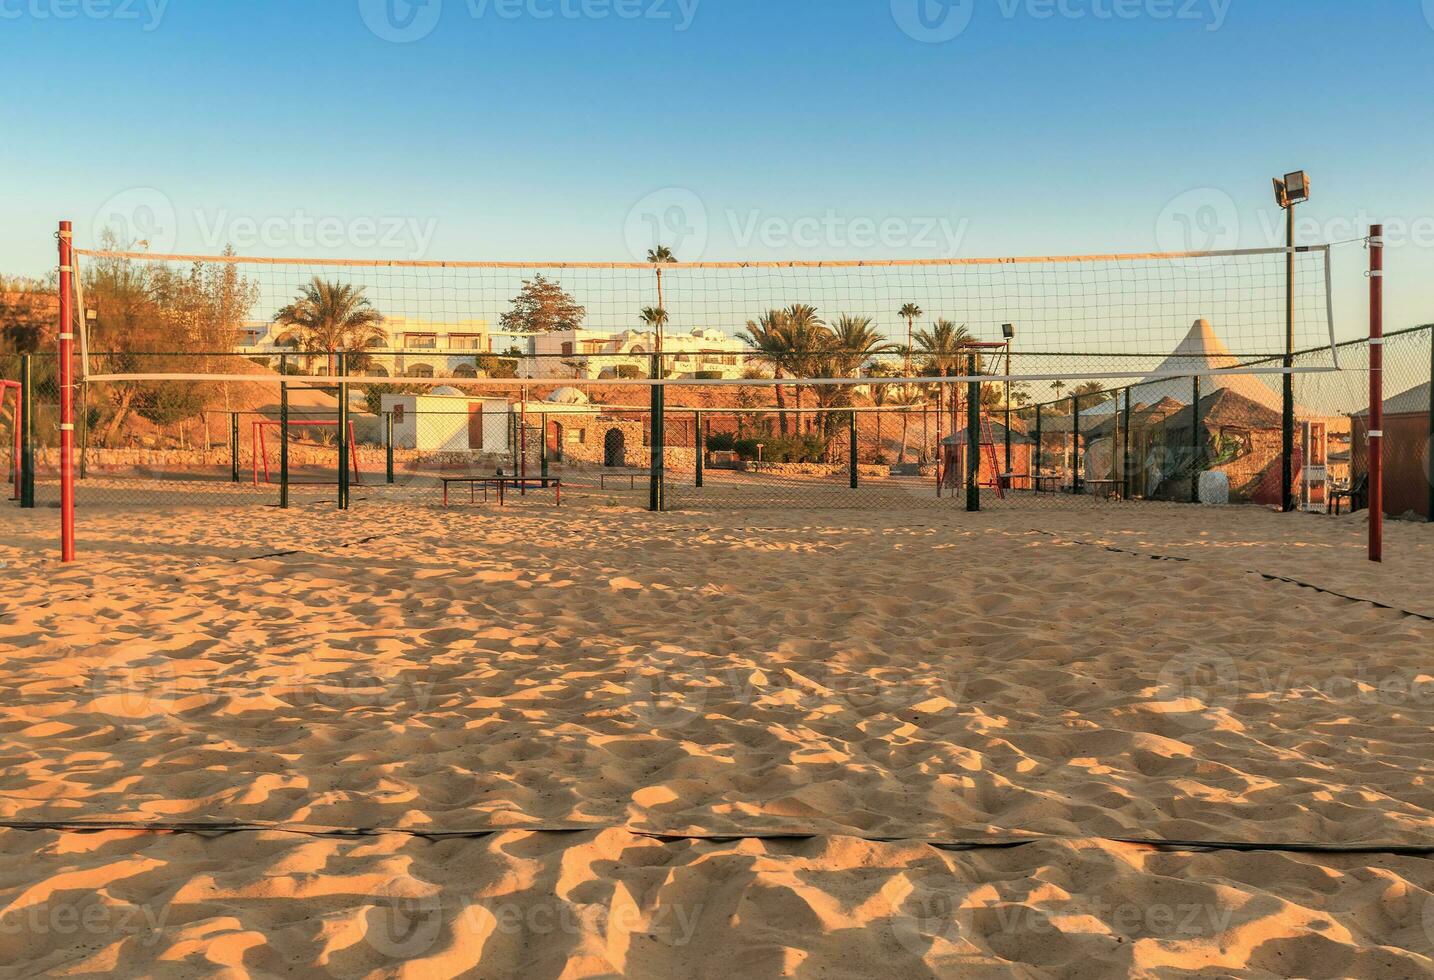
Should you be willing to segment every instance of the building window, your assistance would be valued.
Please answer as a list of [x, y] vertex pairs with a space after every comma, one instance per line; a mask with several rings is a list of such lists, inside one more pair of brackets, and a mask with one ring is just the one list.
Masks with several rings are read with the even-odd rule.
[[480, 334], [449, 334], [448, 338], [449, 348], [455, 350], [465, 350], [480, 351], [485, 349], [484, 336]]
[[410, 333], [405, 335], [405, 347], [412, 349], [435, 349], [437, 346], [437, 338], [436, 334], [418, 334]]
[[574, 353], [574, 344], [571, 342], [563, 342], [561, 346], [561, 354], [565, 357], [571, 357]]

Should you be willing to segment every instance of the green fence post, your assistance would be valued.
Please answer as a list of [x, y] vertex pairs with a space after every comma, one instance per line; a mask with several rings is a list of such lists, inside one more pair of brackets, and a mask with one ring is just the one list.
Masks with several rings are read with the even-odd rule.
[[33, 509], [35, 505], [34, 419], [36, 406], [33, 379], [32, 355], [26, 354], [21, 357], [22, 417], [20, 422], [22, 434], [22, 446], [20, 476], [20, 504], [22, 508]]
[[[979, 512], [981, 508], [979, 478], [980, 452], [980, 384], [977, 380], [968, 383], [968, 398], [966, 428], [966, 468], [967, 482], [966, 491], [968, 512]], [[977, 361], [975, 355], [970, 355], [968, 361], [968, 371], [970, 376], [974, 378], [977, 372]]]
[[852, 490], [859, 489], [858, 448], [857, 414], [854, 408], [849, 414], [849, 466], [850, 486]]
[[[660, 384], [653, 384], [651, 388], [650, 489], [650, 512], [662, 512], [665, 508], [664, 492], [665, 466], [664, 452], [665, 438], [665, 388]], [[662, 377], [662, 364], [661, 355], [653, 354], [651, 371], [654, 381]]]
[[700, 488], [704, 487], [705, 468], [706, 436], [703, 429], [702, 411], [695, 411], [694, 416], [694, 450], [696, 458], [695, 463], [695, 487]]
[[230, 412], [230, 419], [231, 482], [240, 483], [240, 461], [239, 420], [237, 412]]
[[338, 383], [338, 456], [339, 460], [338, 485], [338, 508], [343, 511], [350, 508], [350, 449], [348, 437], [349, 421], [349, 388], [346, 379], [348, 371], [346, 353], [341, 351], [337, 355]]
[[1191, 483], [1192, 503], [1199, 504], [1199, 481], [1201, 456], [1200, 415], [1201, 384], [1199, 375], [1192, 378], [1193, 393], [1192, 412], [1192, 428], [1190, 449], [1191, 453]]
[[87, 479], [88, 434], [88, 417], [89, 413], [88, 398], [88, 385], [83, 380], [78, 384], [79, 398], [79, 408], [77, 422], [78, 431], [77, 435], [79, 460], [78, 473], [78, 478], [82, 480]]
[[1072, 420], [1073, 436], [1072, 440], [1073, 466], [1072, 489], [1074, 494], [1084, 494], [1081, 461], [1081, 451], [1080, 404], [1078, 396], [1072, 396]]
[[1131, 434], [1130, 430], [1131, 420], [1131, 390], [1128, 386], [1124, 392], [1123, 429], [1122, 467], [1122, 498], [1127, 500], [1132, 497], [1132, 483], [1130, 466]]
[[546, 414], [540, 414], [541, 433], [539, 438], [540, 470], [543, 487], [547, 489], [549, 482], [549, 459], [547, 447], [549, 424]]
[[[395, 482], [394, 459], [394, 428], [393, 411], [384, 412], [385, 421], [386, 471], [386, 483], [392, 486]], [[482, 423], [480, 410], [480, 428]]]
[[1035, 408], [1035, 435], [1034, 460], [1031, 467], [1033, 475], [1032, 490], [1038, 494], [1040, 490], [1040, 480], [1034, 478], [1039, 478], [1042, 474], [1043, 439], [1042, 434], [1042, 416], [1043, 406], [1038, 402]]

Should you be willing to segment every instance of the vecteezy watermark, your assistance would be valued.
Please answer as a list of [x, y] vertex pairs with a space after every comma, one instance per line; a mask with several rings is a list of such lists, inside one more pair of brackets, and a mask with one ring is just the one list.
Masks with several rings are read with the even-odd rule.
[[866, 216], [848, 216], [829, 208], [823, 214], [792, 217], [767, 215], [755, 209], [744, 212], [730, 209], [725, 213], [730, 234], [737, 247], [744, 250], [755, 245], [775, 251], [828, 251], [883, 249], [887, 251], [918, 250], [933, 257], [953, 257], [958, 253], [968, 227], [968, 219], [954, 220], [950, 217]]
[[0, 0], [0, 20], [19, 20], [23, 19], [67, 21], [80, 19], [126, 23], [138, 23], [144, 32], [152, 32], [159, 27], [170, 0]]
[[674, 948], [690, 945], [700, 920], [702, 907], [675, 903], [644, 912], [627, 903], [615, 902], [612, 906], [559, 900], [519, 902], [483, 901], [441, 895], [434, 886], [402, 875], [383, 884], [372, 897], [366, 916], [365, 940], [382, 956], [404, 960], [420, 958], [433, 949], [446, 928], [473, 934], [498, 934], [539, 938], [557, 935], [611, 937], [616, 934], [641, 933]]
[[[992, 0], [989, 6], [1004, 20], [1024, 18], [1034, 21], [1065, 20], [1127, 21], [1146, 19], [1156, 21], [1193, 23], [1212, 33], [1224, 27], [1233, 0]], [[975, 0], [890, 0], [892, 16], [899, 28], [912, 39], [924, 43], [947, 43], [964, 34], [971, 25], [975, 11]]]
[[[573, 21], [638, 20], [670, 23], [675, 33], [690, 30], [702, 0], [465, 0], [466, 13], [475, 22], [490, 19], [511, 21], [525, 19], [540, 21], [563, 20]], [[372, 33], [382, 40], [394, 43], [410, 43], [424, 39], [437, 28], [443, 12], [443, 0], [358, 0], [361, 18]]]
[[[1374, 216], [1362, 210], [1353, 215], [1338, 215], [1321, 217], [1297, 215], [1295, 223], [1296, 241], [1302, 243], [1344, 242], [1366, 236], [1372, 224], [1383, 222], [1385, 245], [1392, 248], [1408, 246], [1424, 249], [1434, 249], [1434, 215], [1414, 216]], [[1272, 247], [1284, 247], [1287, 233], [1284, 213], [1271, 208], [1259, 211], [1259, 229], [1263, 244]]]
[[709, 220], [707, 208], [700, 197], [690, 189], [679, 187], [666, 187], [644, 196], [629, 209], [623, 225], [624, 241], [629, 254], [637, 261], [646, 261], [650, 250], [666, 245], [680, 261], [698, 261], [705, 253], [708, 244]]
[[286, 249], [302, 251], [332, 251], [347, 248], [398, 253], [409, 259], [419, 259], [426, 255], [437, 229], [437, 219], [395, 215], [345, 217], [312, 215], [301, 208], [289, 213], [257, 217], [222, 210], [195, 210], [193, 217], [205, 249], [216, 251], [228, 244], [241, 251], [260, 251], [270, 254]]
[[1169, 201], [1157, 217], [1154, 234], [1159, 251], [1168, 252], [1210, 251], [1233, 249], [1239, 246], [1241, 231], [1239, 210], [1230, 194], [1217, 188], [1203, 187], [1186, 191]]
[[107, 230], [113, 233], [117, 241], [126, 247], [135, 247], [158, 253], [173, 252], [178, 239], [178, 216], [172, 201], [161, 191], [152, 187], [140, 187], [123, 190], [104, 202], [96, 213], [92, 223], [92, 241], [99, 241], [101, 234]]
[[974, 15], [975, 0], [890, 0], [892, 16], [899, 28], [912, 39], [922, 43], [936, 44], [949, 42], [960, 36], [969, 26]]
[[227, 209], [197, 209], [182, 215], [168, 196], [153, 186], [127, 189], [110, 197], [95, 214], [91, 227], [91, 240], [98, 242], [106, 231], [123, 247], [161, 254], [174, 252], [181, 233], [181, 217], [186, 218], [205, 252], [218, 253], [228, 244], [243, 252], [273, 255], [285, 253], [331, 253], [346, 249], [389, 253], [399, 258], [415, 260], [426, 256], [438, 227], [438, 218], [407, 215], [368, 215], [346, 216], [312, 214], [304, 209], [265, 215], [240, 213]]
[[13, 905], [0, 913], [0, 936], [35, 937], [88, 937], [98, 939], [116, 939], [138, 936], [140, 944], [151, 945], [158, 942], [167, 923], [170, 905], [105, 905], [90, 893], [77, 902], [60, 901], [56, 892], [48, 899], [19, 907]]

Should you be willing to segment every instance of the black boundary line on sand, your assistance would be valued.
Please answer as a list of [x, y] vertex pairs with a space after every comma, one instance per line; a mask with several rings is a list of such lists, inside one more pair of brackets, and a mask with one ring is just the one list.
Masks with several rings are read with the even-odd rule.
[[396, 835], [432, 841], [455, 839], [481, 839], [507, 833], [554, 835], [589, 833], [615, 830], [664, 843], [755, 841], [800, 841], [841, 837], [879, 844], [914, 843], [945, 851], [1004, 850], [1044, 843], [1099, 842], [1144, 847], [1162, 851], [1216, 851], [1343, 855], [1387, 855], [1434, 858], [1434, 844], [1400, 844], [1396, 843], [1340, 844], [1163, 839], [1099, 835], [1086, 837], [1047, 835], [1012, 837], [991, 836], [961, 840], [928, 839], [917, 836], [875, 836], [835, 831], [791, 830], [787, 831], [686, 833], [645, 830], [613, 825], [528, 826], [494, 827], [451, 831], [377, 827], [349, 828], [245, 822], [196, 822], [101, 820], [86, 821], [0, 820], [0, 829], [30, 832], [94, 833], [124, 831], [161, 834], [220, 835], [269, 832], [319, 838], [353, 839]]
[[[1434, 622], [1434, 616], [1387, 604], [1378, 600], [1342, 593], [1290, 577], [1247, 569], [1244, 573], [1258, 576], [1268, 581], [1290, 584], [1328, 596], [1351, 602], [1369, 605], [1378, 609], [1395, 612], [1403, 616], [1427, 622]], [[1052, 532], [1033, 529], [1029, 533], [1047, 536], [1063, 544], [1097, 548], [1111, 553], [1128, 555], [1145, 559], [1183, 563], [1193, 563], [1194, 559], [1189, 558], [1141, 553], [1104, 545], [1094, 542], [1074, 540], [1060, 537]]]

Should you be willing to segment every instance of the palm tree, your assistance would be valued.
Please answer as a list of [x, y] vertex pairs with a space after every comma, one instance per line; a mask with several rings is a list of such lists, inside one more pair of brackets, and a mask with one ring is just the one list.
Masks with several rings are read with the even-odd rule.
[[[774, 378], [780, 381], [790, 354], [786, 333], [785, 312], [780, 310], [770, 310], [755, 321], [748, 320], [745, 331], [740, 331], [737, 337], [754, 350], [751, 359], [754, 363], [767, 365], [772, 369]], [[783, 387], [779, 384], [774, 387], [778, 411], [779, 432], [784, 438], [787, 433], [786, 409]]]
[[915, 336], [916, 347], [927, 360], [922, 369], [931, 371], [936, 377], [947, 377], [959, 373], [961, 354], [966, 345], [973, 341], [974, 337], [964, 325], [958, 326], [948, 319], [940, 319], [934, 324], [932, 329], [919, 331]]
[[910, 414], [909, 409], [918, 405], [924, 406], [926, 402], [926, 395], [919, 385], [902, 385], [895, 388], [888, 397], [891, 402], [903, 409], [902, 414], [902, 433], [898, 460], [898, 464], [904, 464], [906, 459]]
[[906, 376], [911, 377], [911, 356], [914, 321], [924, 315], [922, 309], [916, 303], [907, 303], [902, 306], [897, 315], [907, 320], [908, 328], [907, 339], [905, 347], [905, 360]]
[[363, 294], [364, 288], [314, 277], [311, 282], [301, 287], [295, 300], [275, 313], [274, 322], [289, 329], [277, 338], [281, 344], [296, 340], [308, 359], [306, 370], [311, 370], [312, 359], [318, 352], [327, 354], [329, 375], [334, 375], [334, 353], [363, 352], [383, 345], [388, 340], [382, 327], [384, 317]]
[[[784, 312], [784, 332], [788, 353], [788, 372], [797, 378], [813, 376], [818, 356], [830, 348], [831, 334], [815, 307], [798, 303], [790, 306]], [[801, 432], [804, 428], [800, 414], [802, 406], [802, 385], [796, 385], [797, 431]]]
[[843, 377], [859, 377], [861, 368], [874, 357], [891, 349], [892, 345], [883, 338], [873, 327], [872, 317], [856, 317], [844, 314], [839, 316], [832, 326], [833, 346], [837, 354], [837, 365]]
[[[879, 457], [884, 457], [885, 453], [882, 430], [883, 414], [881, 410], [887, 403], [893, 395], [892, 386], [884, 384], [871, 385], [871, 399], [874, 406], [878, 409], [876, 413], [876, 437], [877, 453]], [[884, 363], [875, 363], [868, 369], [867, 376], [871, 378], [886, 378], [895, 376], [895, 369]]]
[[[670, 248], [664, 245], [648, 250], [647, 261], [658, 266], [656, 270], [657, 290], [657, 308], [664, 310], [663, 325], [667, 322], [665, 312], [665, 303], [663, 293], [663, 272], [662, 265], [677, 262], [676, 258]], [[659, 326], [656, 339], [656, 351], [660, 356], [663, 352], [663, 336]]]
[[[656, 335], [656, 350], [659, 354], [662, 349], [661, 333], [668, 320], [667, 311], [661, 307], [644, 307], [639, 314], [641, 322]], [[659, 373], [665, 377], [667, 373], [666, 363], [658, 356]]]

